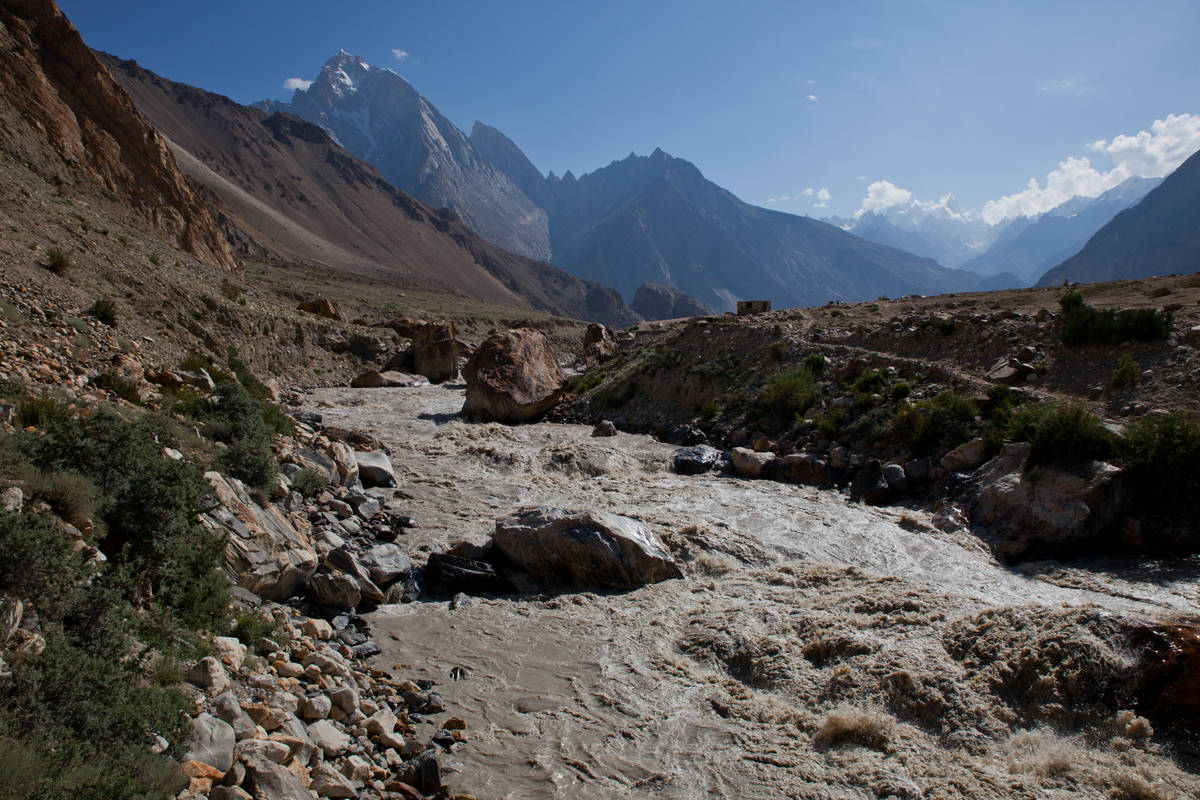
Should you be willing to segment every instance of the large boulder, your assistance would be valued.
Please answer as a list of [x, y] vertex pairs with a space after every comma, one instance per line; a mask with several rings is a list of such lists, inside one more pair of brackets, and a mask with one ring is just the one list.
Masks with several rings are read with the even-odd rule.
[[1008, 560], [1059, 554], [1095, 539], [1120, 520], [1131, 496], [1124, 472], [1116, 466], [1103, 462], [1091, 462], [1073, 471], [1051, 466], [1026, 467], [1025, 463], [1030, 447], [1028, 443], [1014, 443], [1005, 446], [997, 456], [977, 471], [978, 496], [972, 522], [988, 527], [987, 540], [998, 557]]
[[316, 298], [304, 301], [299, 304], [298, 310], [321, 317], [334, 320], [343, 320], [344, 318], [338, 305], [333, 301], [326, 298]]
[[398, 483], [393, 466], [387, 454], [381, 451], [361, 452], [356, 451], [354, 455], [357, 465], [360, 478], [364, 486], [389, 488], [396, 487]]
[[541, 332], [529, 329], [515, 329], [492, 335], [479, 348], [462, 371], [468, 387], [461, 415], [467, 419], [480, 421], [523, 422], [538, 416], [551, 408], [558, 401], [565, 383], [565, 377], [547, 339]]
[[718, 463], [721, 457], [721, 452], [711, 446], [700, 444], [692, 447], [682, 448], [675, 452], [673, 458], [673, 466], [677, 473], [687, 475], [701, 474], [710, 470]]
[[410, 349], [415, 372], [428, 378], [430, 382], [437, 384], [453, 379], [458, 373], [459, 348], [453, 323], [430, 324], [415, 332]]
[[223, 567], [233, 583], [265, 599], [280, 600], [288, 598], [304, 585], [318, 567], [319, 559], [307, 530], [298, 529], [297, 525], [308, 525], [302, 520], [294, 520], [274, 505], [260, 506], [252, 500], [239, 481], [228, 479], [215, 472], [207, 472], [205, 476], [219, 504], [201, 517], [201, 522], [216, 533], [227, 533]]
[[594, 322], [589, 324], [585, 334], [583, 343], [584, 355], [588, 363], [600, 363], [608, 360], [615, 354], [618, 347], [618, 343], [615, 332], [609, 326]]
[[198, 761], [212, 766], [223, 772], [229, 771], [233, 763], [236, 740], [234, 728], [229, 724], [208, 713], [202, 713], [191, 720], [192, 734], [188, 750], [183, 757], [183, 761]]
[[828, 466], [826, 461], [810, 453], [793, 453], [781, 457], [775, 463], [774, 475], [777, 479], [787, 482], [806, 485], [823, 485], [829, 483]]
[[776, 457], [774, 453], [768, 452], [757, 452], [748, 448], [738, 447], [731, 450], [731, 457], [735, 472], [738, 476], [748, 478], [757, 478], [762, 477]]
[[682, 576], [680, 569], [657, 538], [635, 521], [603, 512], [573, 512], [543, 506], [520, 508], [512, 515], [497, 522], [493, 540], [496, 546], [514, 565], [540, 580], [557, 584], [573, 584], [598, 588], [625, 589]]
[[301, 779], [284, 767], [260, 755], [253, 753], [243, 753], [240, 757], [245, 766], [246, 776], [242, 784], [255, 800], [306, 800], [313, 796]]
[[359, 562], [362, 567], [366, 569], [370, 577], [378, 586], [385, 587], [397, 581], [411, 576], [413, 572], [413, 564], [401, 547], [391, 543], [383, 543], [374, 546], [368, 550], [360, 557]]

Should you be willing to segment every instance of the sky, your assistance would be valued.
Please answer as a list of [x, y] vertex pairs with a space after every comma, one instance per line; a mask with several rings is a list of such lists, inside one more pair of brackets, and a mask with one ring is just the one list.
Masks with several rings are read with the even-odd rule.
[[1162, 175], [1200, 147], [1200, 3], [1195, 0], [1038, 0], [884, 0], [707, 2], [703, 0], [518, 2], [395, 0], [255, 2], [151, 0], [58, 0], [90, 46], [132, 59], [163, 76], [229, 96], [239, 102], [289, 98], [297, 81], [311, 80], [340, 48], [397, 71], [465, 132], [479, 119], [505, 132], [541, 171], [586, 173], [633, 153], [649, 154], [657, 147], [696, 164], [706, 177], [755, 205], [819, 217], [883, 209], [898, 203], [958, 205], [991, 221], [1047, 209], [1077, 193], [1093, 196], [1134, 174]]

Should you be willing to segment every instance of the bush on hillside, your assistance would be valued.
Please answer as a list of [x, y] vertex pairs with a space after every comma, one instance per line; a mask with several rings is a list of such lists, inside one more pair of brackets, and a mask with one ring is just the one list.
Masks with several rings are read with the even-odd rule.
[[[1125, 464], [1129, 471], [1139, 503], [1152, 513], [1178, 513], [1186, 509], [1195, 509], [1200, 503], [1200, 424], [1195, 417], [1176, 413], [1144, 417], [1133, 422], [1126, 431], [1122, 447]], [[1200, 533], [1196, 533], [1196, 543], [1200, 545]]]
[[1023, 407], [1013, 412], [1006, 429], [1006, 434], [1011, 440], [1028, 442], [1031, 446], [1028, 461], [1029, 466], [1052, 464], [1067, 466], [1077, 466], [1092, 460], [1105, 460], [1114, 457], [1117, 442], [1114, 436], [1103, 427], [1099, 418], [1089, 412], [1081, 405], [1073, 403], [1039, 403]]
[[757, 406], [761, 413], [782, 422], [789, 422], [801, 415], [818, 400], [820, 395], [815, 373], [807, 366], [802, 366], [780, 373], [769, 379], [758, 395]]
[[1059, 300], [1063, 313], [1062, 341], [1067, 344], [1080, 344], [1088, 342], [1096, 342], [1114, 344], [1131, 340], [1162, 340], [1169, 336], [1173, 322], [1173, 314], [1152, 309], [1138, 309], [1117, 311], [1111, 309], [1099, 310], [1086, 303], [1081, 291], [1073, 290], [1063, 294]]
[[118, 320], [117, 308], [114, 300], [108, 297], [103, 297], [95, 299], [91, 311], [98, 321], [111, 327], [115, 327]]
[[1141, 367], [1129, 353], [1122, 353], [1112, 375], [1111, 385], [1116, 388], [1124, 388], [1134, 386], [1141, 378]]
[[947, 391], [933, 398], [900, 408], [893, 414], [891, 425], [893, 434], [899, 437], [914, 454], [925, 455], [960, 444], [971, 438], [976, 429], [976, 417], [979, 413], [979, 409], [971, 398], [959, 393]]

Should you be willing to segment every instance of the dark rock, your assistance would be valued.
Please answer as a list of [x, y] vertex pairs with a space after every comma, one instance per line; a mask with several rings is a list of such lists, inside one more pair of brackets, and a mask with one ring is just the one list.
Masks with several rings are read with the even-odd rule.
[[618, 432], [612, 421], [605, 420], [596, 425], [591, 434], [592, 437], [609, 437], [616, 436]]
[[585, 359], [590, 363], [597, 364], [609, 360], [616, 352], [618, 344], [615, 332], [609, 326], [598, 323], [590, 323], [584, 335], [583, 347]]
[[495, 568], [489, 563], [447, 554], [434, 553], [430, 555], [425, 572], [426, 585], [433, 591], [445, 594], [464, 592], [470, 594], [502, 594], [511, 590], [511, 586], [505, 578], [498, 574]]
[[493, 540], [497, 548], [516, 566], [539, 580], [557, 584], [574, 584], [595, 587], [625, 589], [682, 576], [680, 569], [656, 537], [632, 520], [601, 512], [573, 512], [542, 506], [522, 508], [512, 515], [497, 522]]
[[437, 384], [452, 380], [458, 373], [459, 348], [453, 323], [441, 323], [428, 325], [415, 332], [410, 349], [414, 369], [417, 373], [426, 377], [433, 383]]
[[906, 491], [909, 487], [908, 479], [903, 466], [895, 463], [890, 463], [883, 466], [883, 475], [888, 487], [893, 491], [901, 493]]
[[872, 458], [867, 460], [856, 474], [851, 485], [851, 499], [859, 500], [871, 505], [880, 505], [887, 501], [889, 493], [889, 487], [884, 475], [883, 465], [878, 459]]
[[830, 482], [827, 463], [822, 459], [810, 453], [794, 453], [783, 456], [776, 461], [774, 467], [774, 475], [777, 480], [804, 485], [824, 485]]
[[692, 447], [684, 448], [676, 451], [673, 457], [673, 466], [677, 473], [687, 475], [701, 474], [710, 470], [716, 465], [721, 456], [721, 452], [710, 446], [701, 444]]
[[381, 650], [380, 646], [375, 641], [368, 641], [351, 647], [351, 657], [357, 659], [365, 658], [379, 654]]

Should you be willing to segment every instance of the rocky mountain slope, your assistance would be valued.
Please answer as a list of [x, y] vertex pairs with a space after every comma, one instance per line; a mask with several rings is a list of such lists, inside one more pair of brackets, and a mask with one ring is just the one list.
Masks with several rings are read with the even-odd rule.
[[341, 51], [326, 63], [311, 87], [297, 90], [287, 110], [326, 129], [351, 154], [376, 166], [384, 178], [399, 188], [436, 207], [452, 207], [474, 231], [506, 249], [544, 261], [549, 260], [550, 252], [546, 213], [533, 202], [456, 127], [406, 81], [391, 70], [371, 66], [357, 56]]
[[1036, 283], [1040, 286], [1057, 285], [1064, 280], [1092, 282], [1192, 272], [1196, 270], [1200, 253], [1200, 215], [1196, 211], [1200, 198], [1200, 153], [1192, 155], [1135, 206], [1120, 213], [1092, 236], [1080, 252], [1045, 273]]
[[1162, 181], [1155, 179], [1134, 177], [1095, 198], [1078, 197], [1036, 217], [1022, 217], [1009, 221], [994, 241], [984, 253], [962, 264], [962, 268], [986, 275], [997, 275], [1004, 272], [1012, 273], [1025, 285], [1032, 283], [1048, 270], [1080, 250], [1091, 236], [1121, 211], [1136, 204]]
[[170, 140], [186, 173], [221, 201], [228, 229], [252, 252], [327, 266], [345, 272], [388, 278], [409, 286], [531, 306], [548, 312], [624, 326], [637, 318], [611, 290], [560, 271], [549, 265], [509, 253], [475, 234], [448, 211], [436, 212], [388, 183], [369, 165], [350, 156], [320, 128], [283, 112], [271, 114], [237, 104], [221, 96], [161, 78], [131, 62], [104, 55], [103, 60], [133, 96], [139, 107]]
[[66, 193], [82, 181], [89, 181], [133, 209], [174, 245], [205, 260], [228, 266], [234, 262], [230, 249], [205, 205], [182, 175], [165, 141], [137, 110], [129, 97], [83, 42], [75, 28], [51, 0], [28, 0], [0, 5], [0, 93], [3, 97], [2, 149], [43, 178], [58, 183]]

